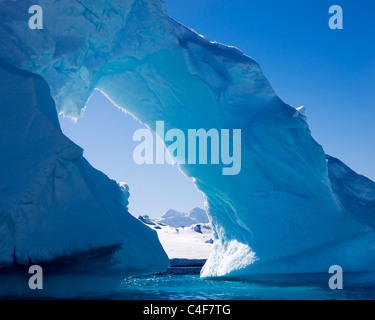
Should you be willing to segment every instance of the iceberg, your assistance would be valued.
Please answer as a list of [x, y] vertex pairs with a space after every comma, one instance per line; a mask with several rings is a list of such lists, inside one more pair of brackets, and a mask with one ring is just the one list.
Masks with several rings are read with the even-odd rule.
[[[59, 275], [63, 272], [72, 275], [84, 272], [85, 276], [91, 275], [91, 282], [96, 284], [101, 277], [117, 279], [117, 286], [122, 276], [137, 274], [146, 274], [165, 270], [169, 265], [169, 260], [161, 245], [155, 232], [138, 221], [128, 211], [129, 187], [123, 183], [117, 183], [92, 167], [83, 157], [83, 150], [62, 134], [57, 117], [56, 109], [47, 84], [41, 77], [26, 71], [19, 70], [0, 61], [1, 130], [0, 145], [2, 152], [0, 159], [0, 252], [1, 286], [0, 295], [24, 295], [27, 290], [27, 281], [22, 281], [30, 265], [36, 264], [41, 265], [48, 276], [48, 284], [57, 282], [54, 278], [50, 279], [51, 274]], [[79, 277], [65, 290], [51, 290], [50, 284], [44, 293], [63, 296], [75, 293]], [[103, 289], [107, 290], [115, 283], [111, 280]], [[90, 290], [88, 286], [82, 286], [81, 290]], [[14, 273], [22, 276], [14, 278]]]
[[[249, 278], [267, 274], [327, 274], [330, 265], [340, 265], [345, 272], [374, 272], [375, 238], [373, 217], [375, 212], [375, 183], [352, 171], [338, 160], [326, 156], [322, 147], [312, 138], [303, 109], [298, 110], [282, 101], [276, 94], [262, 72], [257, 62], [236, 48], [212, 42], [170, 18], [161, 0], [51, 1], [2, 1], [0, 32], [1, 39], [0, 58], [7, 64], [42, 77], [48, 85], [58, 113], [75, 118], [83, 116], [86, 103], [95, 88], [102, 91], [114, 104], [130, 113], [154, 130], [157, 121], [164, 120], [166, 129], [179, 128], [187, 135], [188, 129], [242, 129], [242, 171], [236, 176], [222, 176], [220, 166], [180, 164], [180, 170], [189, 177], [194, 177], [196, 186], [205, 194], [208, 214], [215, 234], [214, 248], [202, 272], [203, 277], [220, 277]], [[7, 140], [1, 149], [14, 152], [11, 162], [19, 171], [34, 159], [36, 167], [49, 184], [40, 189], [39, 200], [56, 207], [56, 214], [46, 205], [37, 210], [31, 206], [29, 199], [15, 197], [25, 180], [20, 173], [7, 172], [6, 183], [11, 180], [18, 185], [14, 190], [7, 186], [1, 190], [14, 199], [11, 203], [14, 210], [33, 210], [33, 214], [46, 220], [41, 234], [27, 224], [27, 212], [19, 215], [20, 224], [26, 228], [18, 235], [30, 239], [22, 251], [22, 258], [39, 256], [30, 245], [36, 241], [52, 237], [44, 247], [50, 258], [62, 257], [67, 253], [57, 241], [69, 242], [72, 248], [113, 246], [122, 242], [118, 219], [141, 229], [127, 214], [119, 217], [114, 212], [102, 216], [95, 205], [89, 206], [93, 211], [86, 215], [87, 233], [82, 234], [82, 219], [58, 213], [62, 206], [86, 206], [80, 200], [102, 190], [105, 203], [120, 193], [115, 184], [93, 169], [83, 160], [80, 149], [59, 134], [61, 142], [51, 145], [62, 152], [54, 172], [45, 165], [51, 142], [38, 141], [33, 125], [24, 125], [28, 138], [36, 137], [29, 156], [21, 149], [14, 150], [14, 139], [19, 135], [14, 127], [1, 127], [2, 137]], [[138, 258], [140, 245], [144, 244], [142, 259], [155, 258], [155, 264], [163, 265], [161, 248], [154, 252], [145, 243], [149, 240], [155, 244], [154, 233], [141, 231], [149, 236], [141, 239], [134, 234], [127, 234], [133, 255]], [[15, 235], [7, 220], [11, 213], [7, 210], [2, 225], [2, 246], [1, 261], [12, 262], [11, 244]], [[43, 30], [28, 29], [28, 7], [36, 4], [43, 8]], [[15, 126], [25, 120], [24, 110], [18, 107], [12, 108]], [[51, 177], [67, 175], [68, 169], [78, 172], [55, 185]], [[64, 186], [64, 182], [84, 189], [81, 196]], [[22, 96], [28, 88], [13, 81], [17, 93]], [[72, 228], [66, 241], [63, 227], [67, 220]], [[96, 177], [101, 183], [87, 181], [82, 175]], [[90, 234], [95, 234], [95, 244], [89, 242]], [[49, 108], [48, 117], [55, 119], [55, 115]], [[54, 130], [59, 131], [54, 119]], [[60, 183], [63, 191], [58, 192]]]

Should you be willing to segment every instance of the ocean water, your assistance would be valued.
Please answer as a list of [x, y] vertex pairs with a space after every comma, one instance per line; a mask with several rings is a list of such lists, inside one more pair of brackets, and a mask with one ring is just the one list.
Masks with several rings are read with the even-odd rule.
[[200, 268], [193, 268], [175, 267], [169, 268], [166, 272], [144, 276], [133, 276], [127, 277], [121, 281], [118, 275], [106, 277], [78, 272], [74, 272], [70, 274], [53, 274], [46, 272], [43, 282], [43, 290], [30, 290], [27, 284], [29, 275], [23, 272], [21, 276], [14, 274], [6, 274], [0, 275], [0, 299], [72, 299], [115, 300], [365, 300], [375, 300], [375, 286], [369, 286], [367, 281], [363, 286], [354, 286], [346, 285], [349, 275], [344, 275], [344, 290], [329, 290], [328, 282], [330, 274], [324, 275], [324, 279], [318, 283], [301, 285], [289, 283], [280, 283], [269, 281], [249, 281], [200, 279]]
[[256, 282], [225, 280], [217, 280], [201, 279], [199, 275], [200, 268], [170, 268], [168, 272], [146, 276], [125, 278], [118, 291], [101, 298], [108, 299], [147, 300], [261, 300], [342, 300], [375, 299], [375, 287], [358, 286], [346, 287], [342, 290], [330, 290], [328, 286], [328, 279], [326, 284], [316, 285], [282, 285], [270, 282]]

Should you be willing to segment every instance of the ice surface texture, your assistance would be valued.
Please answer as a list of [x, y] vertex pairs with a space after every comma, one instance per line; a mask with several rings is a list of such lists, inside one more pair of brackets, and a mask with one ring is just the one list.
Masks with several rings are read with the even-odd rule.
[[1, 99], [0, 138], [0, 195], [0, 268], [4, 269], [37, 264], [59, 270], [79, 269], [92, 272], [118, 272], [124, 275], [155, 272], [168, 268], [169, 261], [159, 241], [155, 232], [130, 215], [127, 209], [129, 193], [127, 185], [120, 185], [92, 167], [82, 156], [82, 150], [61, 133], [54, 102], [50, 95], [48, 85], [40, 76], [8, 66], [0, 60], [0, 95]]
[[[321, 146], [312, 138], [303, 113], [286, 104], [278, 98], [255, 61], [237, 49], [212, 42], [167, 17], [163, 2], [159, 0], [55, 1], [3, 1], [0, 31], [0, 58], [14, 66], [40, 75], [47, 81], [59, 113], [74, 117], [82, 116], [86, 102], [95, 88], [101, 90], [119, 107], [125, 109], [153, 129], [157, 120], [165, 121], [165, 130], [179, 128], [187, 133], [187, 129], [242, 129], [242, 170], [238, 176], [222, 176], [221, 166], [181, 165], [181, 170], [188, 176], [195, 177], [197, 187], [206, 194], [208, 208], [216, 238], [213, 251], [202, 273], [204, 277], [241, 276], [264, 273], [327, 273], [329, 266], [339, 264], [347, 271], [365, 271], [374, 269], [374, 183], [358, 175], [333, 158], [327, 159]], [[44, 9], [44, 30], [30, 30], [28, 26], [28, 6], [39, 3]], [[108, 237], [104, 225], [96, 235], [100, 238]], [[20, 151], [18, 160], [19, 165], [29, 160]], [[77, 236], [73, 243], [79, 246], [84, 240]], [[39, 143], [39, 152], [47, 152], [44, 145]], [[22, 203], [17, 201], [14, 206], [19, 209]], [[63, 253], [52, 251], [56, 256]], [[91, 223], [95, 225], [94, 215]]]

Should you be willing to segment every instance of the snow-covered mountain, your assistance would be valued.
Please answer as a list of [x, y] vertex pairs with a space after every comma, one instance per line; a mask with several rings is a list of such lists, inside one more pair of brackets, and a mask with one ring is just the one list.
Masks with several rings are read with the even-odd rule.
[[196, 208], [186, 213], [179, 212], [172, 209], [167, 211], [163, 216], [155, 219], [150, 219], [149, 216], [139, 216], [138, 219], [157, 232], [161, 243], [169, 258], [176, 264], [178, 259], [180, 263], [187, 264], [194, 264], [197, 260], [201, 265], [209, 256], [213, 247], [213, 233], [211, 225], [208, 222], [208, 218], [204, 209]]
[[187, 213], [177, 211], [172, 209], [168, 210], [164, 215], [158, 218], [154, 219], [154, 221], [167, 225], [178, 228], [179, 227], [188, 227], [200, 223], [204, 224], [209, 223], [209, 219], [204, 209], [199, 208], [195, 208]]

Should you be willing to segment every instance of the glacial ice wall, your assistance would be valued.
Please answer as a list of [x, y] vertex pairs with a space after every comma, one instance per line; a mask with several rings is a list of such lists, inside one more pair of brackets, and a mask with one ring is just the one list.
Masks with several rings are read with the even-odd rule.
[[[181, 170], [187, 175], [195, 178], [197, 187], [205, 193], [216, 238], [213, 252], [202, 272], [204, 277], [239, 276], [267, 273], [326, 273], [330, 265], [339, 264], [347, 271], [362, 271], [369, 269], [375, 257], [372, 216], [375, 212], [374, 195], [375, 184], [366, 179], [366, 201], [362, 201], [362, 177], [354, 173], [341, 178], [342, 165], [327, 160], [322, 147], [312, 138], [304, 115], [278, 98], [256, 62], [237, 49], [212, 42], [168, 17], [162, 0], [109, 0], [97, 2], [85, 0], [51, 2], [46, 0], [28, 1], [5, 1], [1, 13], [0, 36], [3, 40], [0, 49], [0, 58], [14, 66], [40, 75], [47, 81], [58, 112], [73, 117], [82, 117], [86, 102], [95, 88], [101, 90], [118, 106], [129, 112], [153, 129], [157, 120], [165, 121], [165, 130], [179, 128], [186, 133], [188, 129], [242, 129], [242, 170], [238, 176], [222, 176], [220, 166], [180, 165]], [[44, 30], [30, 30], [27, 25], [28, 17], [27, 8], [32, 4], [41, 4], [44, 14]], [[356, 186], [349, 189], [351, 178]]]
[[[130, 215], [127, 209], [129, 195], [128, 186], [124, 184], [120, 185], [92, 167], [83, 157], [83, 150], [62, 134], [58, 120], [55, 105], [46, 82], [39, 76], [13, 67], [0, 60], [0, 92], [1, 102], [0, 133], [0, 269], [11, 269], [15, 272], [36, 263], [50, 269], [64, 271], [73, 269], [100, 274], [117, 273], [117, 281], [121, 280], [121, 275], [149, 273], [165, 270], [169, 265], [169, 261], [161, 245], [155, 232]], [[2, 278], [1, 295], [6, 283]], [[9, 295], [15, 289], [12, 285], [12, 291], [4, 292]], [[75, 283], [70, 287], [74, 292]]]

